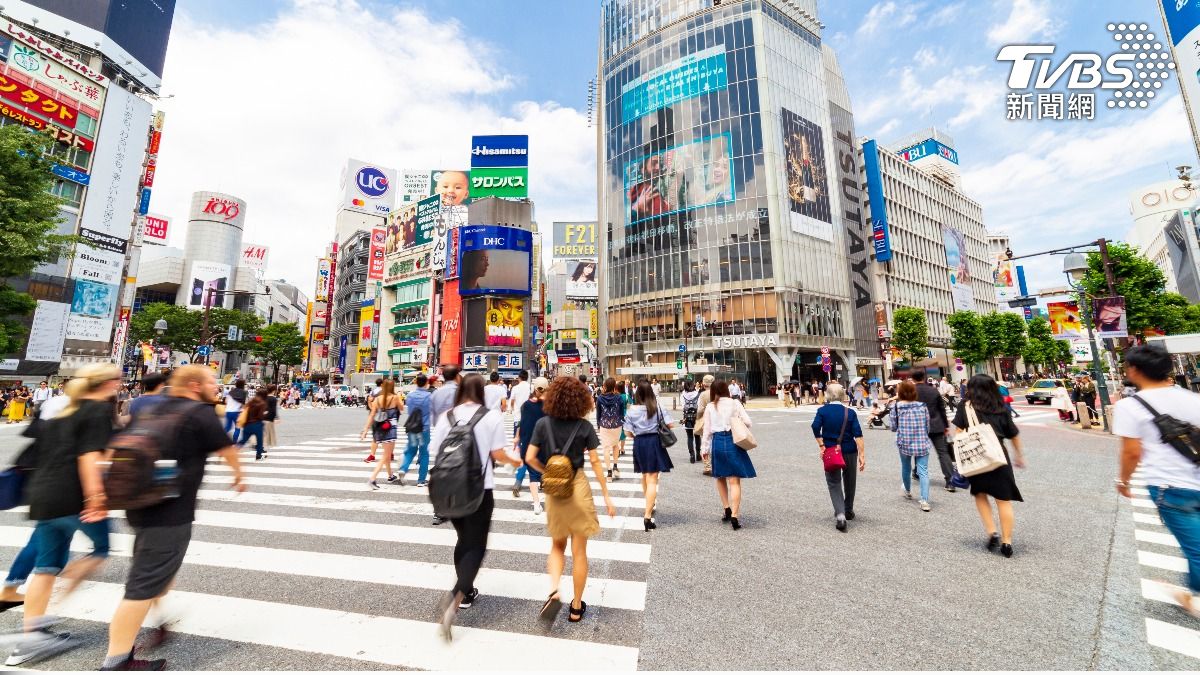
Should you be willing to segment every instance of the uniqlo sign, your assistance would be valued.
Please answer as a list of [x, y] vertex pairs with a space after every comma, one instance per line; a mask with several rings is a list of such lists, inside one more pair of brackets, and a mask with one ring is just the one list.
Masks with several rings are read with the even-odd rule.
[[149, 241], [153, 243], [166, 243], [169, 226], [169, 221], [166, 217], [151, 215], [146, 215], [144, 219], [143, 240]]

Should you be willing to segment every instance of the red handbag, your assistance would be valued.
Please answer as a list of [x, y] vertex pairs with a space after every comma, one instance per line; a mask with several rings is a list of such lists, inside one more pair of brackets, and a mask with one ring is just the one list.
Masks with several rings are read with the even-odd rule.
[[849, 409], [844, 409], [844, 417], [843, 422], [836, 445], [830, 446], [826, 446], [822, 454], [822, 458], [825, 472], [829, 472], [846, 468], [846, 464], [841, 449], [841, 445], [848, 419]]

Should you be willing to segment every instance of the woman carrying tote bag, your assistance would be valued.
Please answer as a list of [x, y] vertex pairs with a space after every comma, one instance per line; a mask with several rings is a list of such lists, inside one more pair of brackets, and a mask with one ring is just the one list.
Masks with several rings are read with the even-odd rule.
[[[1012, 501], [1024, 501], [1016, 484], [1013, 467], [1024, 468], [1023, 448], [1017, 427], [1008, 411], [995, 380], [988, 375], [979, 374], [972, 377], [967, 386], [966, 395], [952, 422], [961, 434], [970, 426], [967, 410], [969, 406], [980, 423], [991, 426], [1001, 443], [1007, 463], [990, 471], [967, 477], [984, 528], [989, 537], [986, 547], [990, 552], [998, 549], [1006, 557], [1013, 556], [1012, 535], [1014, 520]], [[995, 500], [1001, 529], [998, 535], [988, 496]], [[1010, 457], [1004, 439], [1011, 439], [1016, 459]]]
[[735, 418], [748, 428], [752, 422], [741, 403], [730, 396], [728, 384], [723, 380], [715, 380], [710, 389], [711, 400], [704, 412], [702, 452], [707, 459], [711, 457], [712, 475], [716, 480], [717, 489], [724, 511], [722, 522], [730, 522], [733, 530], [740, 530], [741, 479], [757, 477], [749, 452], [735, 444], [733, 430]]

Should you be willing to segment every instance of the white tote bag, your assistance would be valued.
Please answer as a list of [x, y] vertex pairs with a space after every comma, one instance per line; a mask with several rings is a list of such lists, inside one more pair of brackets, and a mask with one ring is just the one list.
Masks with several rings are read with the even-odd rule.
[[758, 445], [756, 440], [746, 424], [741, 418], [742, 407], [740, 402], [734, 401], [731, 416], [730, 423], [732, 439], [735, 445], [747, 451], [755, 449]]
[[965, 477], [982, 474], [1008, 464], [1000, 441], [991, 425], [979, 421], [971, 405], [964, 402], [968, 424], [966, 431], [958, 433], [954, 440], [954, 454], [959, 473]]

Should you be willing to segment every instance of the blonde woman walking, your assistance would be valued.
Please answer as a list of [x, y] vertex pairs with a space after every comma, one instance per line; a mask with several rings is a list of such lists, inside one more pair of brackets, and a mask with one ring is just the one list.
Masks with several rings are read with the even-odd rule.
[[377, 476], [385, 468], [389, 483], [397, 481], [398, 477], [391, 472], [391, 463], [398, 432], [398, 424], [403, 405], [402, 399], [394, 392], [394, 382], [389, 379], [383, 382], [380, 395], [374, 398], [368, 410], [367, 424], [360, 434], [360, 439], [365, 439], [367, 432], [371, 431], [373, 440], [383, 448], [379, 459], [368, 481], [369, 489], [378, 490]]

